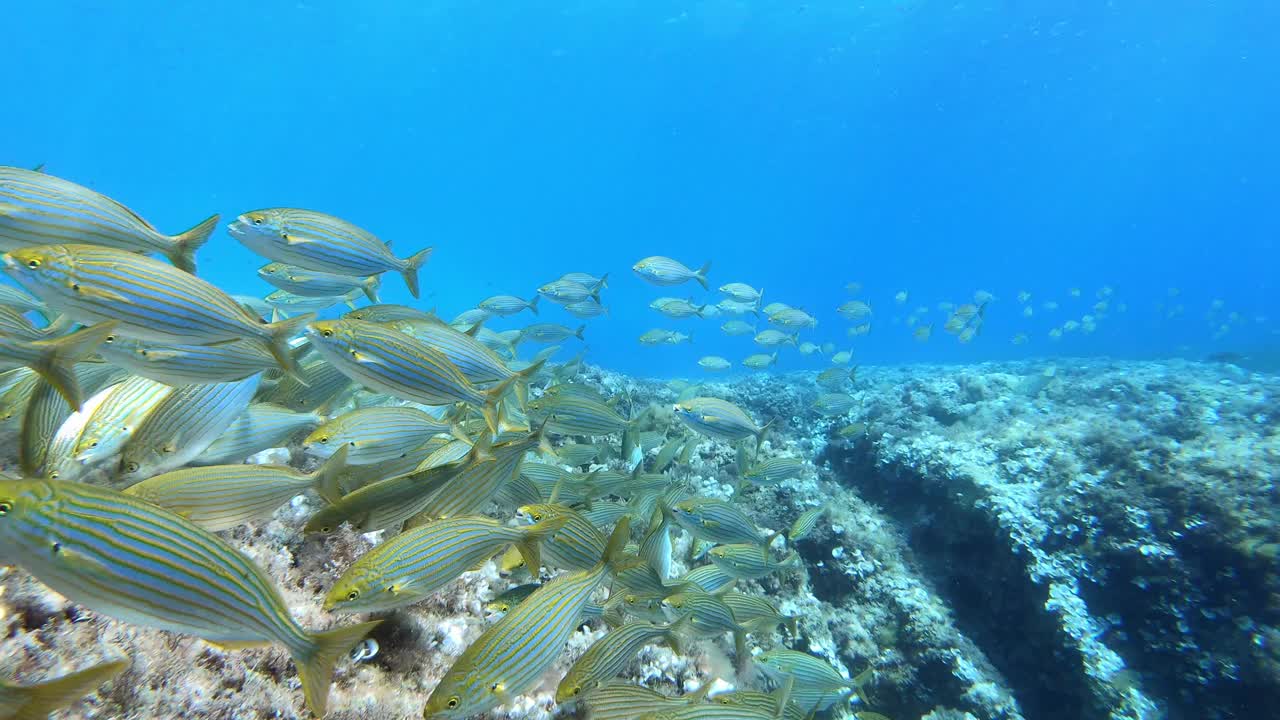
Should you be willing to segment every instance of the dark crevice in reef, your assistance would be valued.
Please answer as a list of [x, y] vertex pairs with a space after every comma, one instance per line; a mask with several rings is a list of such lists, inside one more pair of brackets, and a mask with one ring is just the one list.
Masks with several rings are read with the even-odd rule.
[[[1044, 610], [1048, 588], [1030, 581], [1023, 558], [1015, 554], [991, 516], [984, 513], [952, 483], [922, 476], [909, 467], [878, 467], [873, 443], [867, 440], [846, 447], [830, 444], [825, 458], [843, 482], [880, 507], [906, 529], [913, 559], [933, 584], [937, 593], [953, 609], [957, 628], [972, 640], [1005, 678], [1027, 718], [1065, 720], [1106, 717], [1106, 709], [1097, 706], [1085, 678], [1083, 658], [1062, 633], [1055, 618]], [[962, 698], [944, 696], [931, 699], [938, 704], [964, 705]], [[956, 683], [937, 676], [937, 688], [959, 692]], [[940, 668], [950, 675], [950, 667]]]

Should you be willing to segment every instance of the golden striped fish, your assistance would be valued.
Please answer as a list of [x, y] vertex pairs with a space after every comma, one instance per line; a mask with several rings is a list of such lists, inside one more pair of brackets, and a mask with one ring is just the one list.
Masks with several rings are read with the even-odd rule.
[[319, 212], [290, 208], [273, 208], [253, 211], [241, 215], [228, 228], [229, 234], [251, 250], [269, 259], [307, 269], [342, 275], [362, 277], [393, 271], [401, 273], [411, 293], [416, 299], [419, 295], [418, 271], [431, 255], [432, 248], [423, 249], [404, 259], [396, 257], [387, 244], [369, 232], [342, 219]]
[[662, 286], [671, 286], [681, 284], [691, 279], [695, 280], [705, 289], [709, 288], [706, 276], [710, 269], [711, 263], [707, 262], [697, 271], [692, 270], [678, 261], [662, 256], [650, 256], [637, 262], [632, 269], [639, 277], [652, 284]]
[[195, 253], [207, 240], [216, 227], [219, 217], [213, 215], [189, 230], [174, 236], [165, 235], [130, 209], [110, 198], [79, 185], [44, 173], [12, 167], [0, 167], [0, 250], [12, 250], [28, 246], [61, 243], [84, 243], [104, 246], [132, 252], [161, 254], [168, 258], [173, 265], [189, 273], [195, 273]]
[[166, 343], [206, 344], [245, 339], [260, 342], [286, 371], [295, 368], [289, 341], [310, 317], [305, 315], [267, 325], [218, 287], [161, 261], [117, 249], [90, 245], [41, 245], [13, 250], [0, 257], [4, 269], [14, 280], [52, 307], [85, 324], [118, 320], [118, 333], [135, 339]]
[[0, 480], [0, 564], [18, 565], [53, 590], [94, 611], [126, 622], [196, 636], [230, 648], [279, 644], [287, 649], [297, 665], [307, 705], [315, 716], [324, 716], [334, 663], [379, 623], [371, 622], [318, 633], [307, 632], [292, 618], [278, 589], [245, 555], [212, 533], [171, 512], [117, 492], [85, 484], [46, 480], [26, 481]]
[[79, 330], [63, 337], [38, 340], [24, 340], [0, 335], [0, 371], [23, 366], [29, 367], [37, 372], [56, 389], [73, 409], [80, 409], [85, 399], [83, 392], [76, 380], [74, 370], [76, 364], [89, 358], [114, 330], [117, 325], [113, 320]]
[[491, 432], [497, 432], [499, 402], [519, 376], [513, 375], [485, 390], [477, 389], [445, 354], [416, 338], [381, 324], [356, 320], [314, 321], [307, 326], [307, 337], [316, 350], [345, 375], [373, 390], [388, 393], [396, 397], [428, 405], [441, 405], [464, 402], [482, 411]]
[[443, 720], [449, 718], [466, 718], [505, 703], [533, 688], [561, 654], [567, 641], [581, 621], [582, 612], [592, 595], [618, 565], [629, 536], [629, 520], [625, 517], [615, 529], [604, 557], [590, 570], [562, 576], [542, 586], [491, 626], [464, 650], [434, 689], [424, 709], [424, 718]]
[[571, 667], [557, 687], [556, 702], [565, 704], [599, 688], [616, 677], [644, 646], [658, 642], [666, 643], [677, 655], [682, 653], [681, 633], [690, 621], [687, 615], [672, 623], [664, 624], [641, 621], [628, 623], [613, 629], [590, 646]]
[[281, 505], [308, 489], [314, 489], [330, 503], [340, 500], [337, 475], [344, 463], [347, 450], [341, 449], [313, 473], [305, 473], [286, 465], [256, 464], [217, 465], [183, 468], [149, 478], [126, 488], [124, 493], [165, 508], [210, 531], [228, 530], [250, 522], [270, 517]]

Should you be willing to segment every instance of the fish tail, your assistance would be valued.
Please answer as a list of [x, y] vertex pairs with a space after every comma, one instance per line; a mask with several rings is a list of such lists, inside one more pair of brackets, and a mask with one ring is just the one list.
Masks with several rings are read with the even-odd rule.
[[529, 366], [515, 373], [517, 380], [514, 386], [518, 404], [522, 407], [527, 406], [528, 387], [530, 383], [542, 369], [551, 355], [558, 351], [559, 346], [554, 346], [539, 353]]
[[264, 326], [264, 330], [268, 333], [265, 343], [268, 350], [273, 356], [280, 367], [288, 373], [295, 376], [299, 375], [299, 369], [293, 349], [290, 345], [292, 338], [298, 334], [302, 326], [315, 319], [315, 313], [305, 313], [288, 319], [275, 321]]
[[630, 539], [630, 528], [631, 518], [624, 515], [617, 523], [609, 538], [602, 561], [609, 570], [616, 569], [626, 557], [626, 547]]
[[353, 648], [355, 644], [368, 635], [382, 621], [373, 621], [309, 635], [305, 646], [293, 652], [293, 658], [297, 667], [307, 706], [314, 717], [323, 717], [326, 713], [329, 688], [336, 662]]
[[609, 273], [604, 273], [601, 277], [598, 284], [598, 288], [606, 289], [609, 287], [607, 281]]
[[741, 677], [750, 670], [751, 655], [747, 647], [746, 638], [746, 632], [741, 629], [733, 631], [733, 635], [735, 651], [735, 668]]
[[778, 418], [774, 418], [761, 427], [756, 434], [757, 446], [756, 453], [758, 457], [760, 447], [777, 419]]
[[373, 303], [380, 303], [378, 292], [381, 281], [379, 275], [374, 275], [367, 278], [361, 283], [361, 287], [366, 297]]
[[524, 536], [515, 546], [530, 573], [536, 577], [540, 571], [541, 566], [540, 543], [548, 539], [561, 529], [569, 520], [568, 516], [560, 516], [547, 519], [523, 528]]
[[708, 281], [706, 277], [710, 270], [711, 266], [711, 261], [707, 261], [695, 274], [694, 277], [700, 284], [704, 290], [709, 289]]
[[586, 324], [582, 324], [575, 330], [574, 336], [581, 340], [585, 340], [584, 336], [584, 332], [586, 328]]
[[527, 306], [528, 308], [535, 316], [538, 315], [538, 311], [537, 306], [541, 296], [537, 295], [534, 295], [531, 300], [528, 301]]
[[407, 286], [411, 294], [415, 299], [419, 298], [420, 292], [418, 274], [419, 270], [426, 262], [434, 249], [431, 246], [414, 254], [407, 259], [405, 268], [401, 271]]
[[589, 296], [598, 304], [600, 303], [601, 299], [601, 292], [602, 288], [598, 285], [593, 289], [592, 289]]
[[314, 487], [324, 500], [331, 504], [337, 504], [341, 499], [343, 494], [340, 481], [342, 471], [347, 464], [347, 458], [349, 454], [349, 444], [344, 444], [338, 449], [313, 473]]
[[168, 254], [171, 263], [176, 267], [194, 275], [196, 271], [195, 255], [197, 250], [206, 243], [216, 228], [220, 217], [215, 214], [190, 229], [172, 237], [173, 247]]
[[507, 393], [520, 379], [520, 375], [514, 374], [484, 392], [485, 400], [481, 409], [487, 426], [491, 433], [498, 434], [500, 408], [502, 400]]
[[76, 364], [94, 352], [116, 328], [118, 321], [108, 321], [84, 328], [64, 337], [41, 342], [43, 349], [41, 356], [32, 366], [67, 402], [74, 409], [79, 410], [84, 402], [83, 392], [76, 378], [74, 370]]
[[74, 672], [38, 685], [19, 688], [22, 696], [19, 700], [16, 718], [42, 718], [56, 710], [65, 708], [92, 692], [99, 686], [123, 672], [130, 664], [129, 660], [124, 659], [103, 663], [80, 671]]

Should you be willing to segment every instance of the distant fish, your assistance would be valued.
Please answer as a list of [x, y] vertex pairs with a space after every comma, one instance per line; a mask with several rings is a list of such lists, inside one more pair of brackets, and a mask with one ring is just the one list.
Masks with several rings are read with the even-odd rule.
[[1017, 333], [1011, 338], [1011, 343], [1015, 345], [1022, 345], [1027, 343], [1029, 339], [1027, 333]]
[[675, 260], [661, 256], [650, 256], [639, 261], [633, 267], [633, 271], [643, 279], [652, 284], [662, 286], [679, 285], [691, 279], [695, 280], [705, 289], [709, 288], [706, 276], [710, 269], [711, 263], [707, 262], [697, 271], [692, 270]]
[[725, 358], [717, 356], [705, 356], [698, 361], [698, 365], [706, 370], [715, 371], [720, 371], [725, 370], [731, 367], [731, 363]]
[[584, 339], [585, 325], [580, 325], [575, 329], [552, 323], [539, 323], [524, 327], [520, 339], [546, 344], [558, 343], [571, 338]]
[[798, 339], [798, 335], [785, 333], [781, 331], [773, 329], [767, 329], [756, 334], [753, 339], [755, 343], [764, 347], [775, 347], [783, 345], [796, 345]]
[[1032, 296], [1031, 292], [1024, 290], [1020, 290], [1017, 295], [1017, 299], [1020, 304], [1026, 304], [1031, 300]]
[[570, 272], [561, 276], [560, 280], [567, 280], [578, 283], [585, 286], [594, 291], [607, 288], [608, 272], [599, 277], [596, 277], [588, 273], [578, 272]]
[[732, 299], [723, 299], [715, 306], [720, 312], [731, 315], [742, 315], [750, 313], [759, 315], [759, 308], [757, 304], [744, 302]]
[[803, 355], [822, 354], [822, 349], [818, 344], [807, 341], [799, 344], [799, 352]]
[[927, 342], [930, 338], [934, 327], [932, 323], [925, 325], [921, 325], [913, 330], [913, 335], [916, 340], [920, 342]]
[[587, 299], [563, 305], [564, 310], [579, 318], [584, 319], [596, 317], [603, 315], [608, 315], [609, 309], [596, 300], [589, 298]]
[[719, 290], [734, 300], [755, 306], [759, 305], [763, 293], [763, 289], [758, 290], [744, 283], [730, 283], [720, 286]]
[[760, 312], [763, 313], [766, 317], [791, 309], [791, 306], [780, 302], [773, 302], [760, 309]]
[[794, 308], [787, 308], [767, 315], [769, 322], [776, 325], [791, 328], [814, 328], [817, 324], [817, 319], [811, 315], [800, 309]]
[[697, 397], [682, 401], [674, 406], [675, 415], [691, 429], [706, 436], [731, 442], [754, 436], [758, 442], [762, 441], [771, 423], [759, 427], [748, 414], [735, 404], [721, 399], [708, 397]]
[[505, 317], [517, 314], [526, 309], [536, 315], [538, 314], [537, 305], [538, 295], [529, 300], [510, 295], [496, 295], [481, 301], [478, 306], [481, 309], [498, 316]]
[[844, 415], [854, 408], [857, 403], [856, 399], [846, 393], [837, 392], [821, 394], [815, 401], [813, 406], [822, 414], [831, 416]]
[[400, 273], [413, 296], [419, 298], [418, 270], [425, 264], [433, 249], [426, 248], [405, 259], [397, 258], [386, 243], [364, 229], [334, 216], [308, 210], [289, 208], [272, 208], [243, 213], [228, 228], [229, 234], [251, 250], [269, 259], [317, 271], [360, 277], [377, 275], [390, 270]]
[[749, 334], [753, 334], [757, 331], [755, 326], [744, 321], [738, 320], [728, 320], [720, 326], [724, 333], [731, 336], [739, 336]]
[[909, 298], [909, 294], [906, 290], [897, 292], [894, 296], [894, 300], [896, 304], [902, 305], [907, 303]]
[[538, 288], [539, 295], [558, 304], [568, 304], [588, 300], [594, 300], [598, 302], [600, 298], [600, 287], [592, 288], [571, 280], [559, 279], [552, 282], [545, 284]]
[[282, 290], [277, 290], [270, 293], [263, 300], [270, 308], [284, 314], [311, 313], [319, 312], [339, 304], [344, 304], [354, 311], [356, 307], [355, 301], [364, 294], [360, 289], [356, 288], [341, 296], [325, 297], [310, 297], [298, 295]]
[[692, 342], [692, 337], [683, 333], [661, 329], [651, 329], [640, 336], [639, 340], [641, 344], [650, 345], [668, 344], [675, 345], [687, 342]]
[[669, 298], [661, 298], [650, 304], [651, 308], [668, 317], [675, 319], [679, 319], [697, 316], [702, 317], [705, 305], [697, 305], [691, 299]]
[[837, 308], [837, 312], [849, 320], [859, 320], [872, 314], [871, 306], [866, 302], [858, 300], [851, 300], [844, 303]]
[[750, 355], [743, 360], [742, 364], [747, 367], [754, 369], [765, 369], [775, 364], [777, 360], [777, 352], [770, 354], [759, 353]]
[[871, 322], [862, 322], [849, 327], [846, 331], [847, 336], [854, 337], [864, 336], [870, 333], [872, 326]]
[[213, 215], [189, 230], [174, 236], [165, 235], [130, 209], [110, 198], [84, 187], [48, 174], [19, 168], [0, 166], [0, 250], [13, 250], [28, 246], [61, 243], [88, 243], [138, 253], [155, 253], [165, 256], [174, 266], [191, 273], [196, 273], [195, 254], [217, 227], [218, 215]]
[[853, 349], [843, 351], [839, 351], [832, 355], [830, 359], [833, 364], [838, 365], [843, 365], [847, 364], [852, 360], [853, 354]]

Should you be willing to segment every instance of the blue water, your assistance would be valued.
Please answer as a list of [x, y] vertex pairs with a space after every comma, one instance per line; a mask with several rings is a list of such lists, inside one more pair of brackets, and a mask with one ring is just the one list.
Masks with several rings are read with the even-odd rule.
[[[292, 204], [337, 214], [391, 240], [400, 255], [434, 244], [423, 304], [450, 316], [497, 292], [527, 295], [565, 271], [610, 272], [609, 317], [587, 321], [590, 358], [611, 368], [648, 374], [690, 375], [704, 353], [738, 360], [756, 349], [747, 338], [725, 338], [714, 320], [666, 320], [646, 306], [661, 294], [717, 300], [717, 292], [648, 287], [628, 270], [642, 256], [666, 253], [695, 267], [712, 259], [712, 285], [744, 280], [820, 317], [813, 339], [850, 345], [834, 307], [848, 298], [843, 285], [860, 280], [876, 312], [874, 330], [855, 343], [859, 362], [957, 362], [1051, 355], [1190, 356], [1276, 344], [1277, 306], [1279, 125], [1280, 5], [1264, 2], [468, 2], [231, 2], [217, 3], [23, 3], [5, 7], [6, 104], [0, 120], [4, 164], [36, 165], [120, 199], [166, 231], [179, 232], [214, 211], [228, 221], [249, 209]], [[934, 337], [922, 345], [898, 319], [915, 306], [966, 301], [976, 288], [995, 293], [982, 336], [965, 346], [940, 331], [945, 315], [933, 309]], [[201, 274], [234, 292], [262, 294], [272, 289], [252, 274], [261, 261], [220, 232], [199, 257]], [[1050, 341], [1048, 329], [1087, 313], [1104, 285], [1116, 290], [1096, 333]], [[635, 338], [651, 326], [694, 331], [693, 346], [645, 348]], [[783, 351], [778, 368], [821, 367], [825, 360]], [[408, 300], [399, 278], [387, 278], [384, 300]], [[1023, 319], [1015, 294], [1030, 290], [1037, 314]], [[548, 311], [543, 319], [577, 324], [564, 312]], [[912, 295], [904, 308], [891, 299], [901, 289]], [[1056, 314], [1040, 310], [1046, 299], [1063, 304]], [[493, 325], [516, 327], [527, 315]]]

